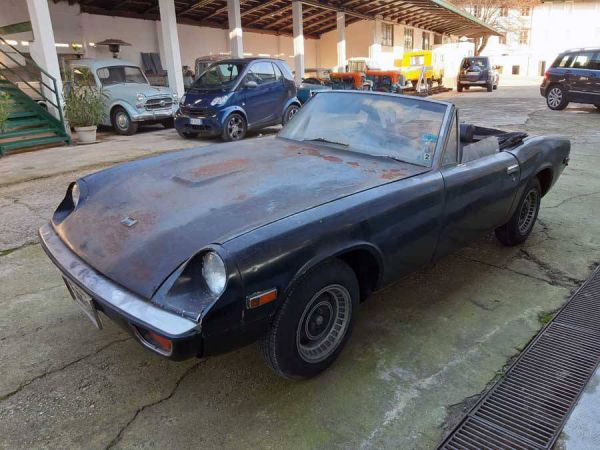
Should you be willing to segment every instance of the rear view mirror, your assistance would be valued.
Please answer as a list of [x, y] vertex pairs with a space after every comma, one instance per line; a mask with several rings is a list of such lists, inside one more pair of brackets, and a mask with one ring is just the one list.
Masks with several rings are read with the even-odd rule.
[[257, 87], [257, 83], [256, 82], [251, 80], [252, 81], [248, 81], [245, 83], [245, 87], [253, 89]]

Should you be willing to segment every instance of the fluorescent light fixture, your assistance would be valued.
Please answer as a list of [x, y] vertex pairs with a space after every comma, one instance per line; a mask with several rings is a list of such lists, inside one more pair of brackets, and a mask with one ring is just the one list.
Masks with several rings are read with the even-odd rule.
[[64, 48], [68, 48], [69, 46], [69, 44], [65, 43], [56, 43], [55, 46], [57, 47]]

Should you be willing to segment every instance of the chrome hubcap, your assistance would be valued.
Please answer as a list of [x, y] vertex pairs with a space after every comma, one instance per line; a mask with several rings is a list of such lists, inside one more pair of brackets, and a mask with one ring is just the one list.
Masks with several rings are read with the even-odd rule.
[[521, 208], [518, 224], [519, 231], [523, 236], [530, 230], [533, 225], [538, 206], [538, 192], [535, 190], [530, 190], [525, 198]]
[[299, 109], [296, 107], [292, 107], [294, 108], [291, 108], [288, 114], [288, 121], [290, 120], [295, 116]]
[[128, 114], [126, 114], [122, 112], [118, 112], [116, 116], [116, 122], [118, 127], [122, 129], [124, 129], [128, 128], [129, 119], [127, 115]]
[[311, 363], [317, 363], [329, 357], [337, 348], [345, 335], [349, 324], [352, 311], [351, 298], [347, 289], [340, 285], [331, 285], [322, 289], [313, 296], [307, 305], [298, 324], [296, 335], [296, 341], [299, 354], [304, 361]]
[[228, 132], [230, 136], [233, 140], [236, 140], [240, 138], [243, 132], [243, 124], [242, 119], [236, 116], [234, 116], [229, 120], [228, 125]]
[[551, 89], [548, 95], [548, 102], [550, 106], [555, 107], [559, 106], [562, 100], [562, 91], [558, 88], [554, 87], [556, 88]]

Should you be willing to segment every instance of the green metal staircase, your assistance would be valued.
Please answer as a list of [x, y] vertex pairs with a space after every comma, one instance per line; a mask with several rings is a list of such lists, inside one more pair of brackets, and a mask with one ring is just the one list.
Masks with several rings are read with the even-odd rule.
[[[63, 143], [70, 144], [71, 140], [65, 129], [64, 118], [62, 114], [62, 109], [58, 107], [60, 100], [56, 80], [36, 64], [27, 56], [20, 52], [0, 37], [0, 42], [5, 45], [0, 47], [0, 92], [7, 94], [9, 118], [5, 124], [4, 130], [0, 130], [0, 156], [19, 150], [30, 149], [36, 147]], [[58, 111], [59, 118], [54, 117], [46, 108], [53, 108]], [[18, 83], [29, 92], [29, 95], [16, 84]], [[4, 50], [9, 47], [13, 52]], [[12, 62], [9, 67], [8, 60]]]

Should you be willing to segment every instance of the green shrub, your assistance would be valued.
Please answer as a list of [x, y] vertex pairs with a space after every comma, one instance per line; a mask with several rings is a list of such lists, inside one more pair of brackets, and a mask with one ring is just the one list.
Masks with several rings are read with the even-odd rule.
[[5, 92], [0, 92], [0, 133], [3, 133], [5, 130], [6, 123], [9, 117], [9, 106], [10, 96]]
[[95, 86], [86, 81], [92, 76], [88, 68], [79, 68], [76, 75], [67, 81], [65, 91], [65, 116], [71, 127], [77, 127], [96, 126], [101, 123], [104, 116], [104, 102], [105, 94]]

